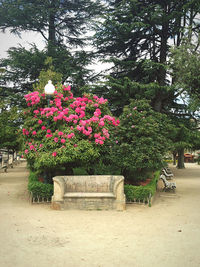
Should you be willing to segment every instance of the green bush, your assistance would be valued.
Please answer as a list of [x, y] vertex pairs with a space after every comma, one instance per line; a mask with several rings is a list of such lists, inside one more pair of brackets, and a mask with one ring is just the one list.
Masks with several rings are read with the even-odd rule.
[[145, 186], [137, 186], [126, 184], [124, 187], [124, 191], [126, 196], [126, 200], [130, 202], [137, 201], [147, 200], [149, 197], [151, 193], [151, 197], [152, 196], [155, 194], [156, 190], [157, 183], [160, 175], [160, 171], [156, 171], [154, 176], [150, 183]]
[[30, 172], [28, 184], [28, 191], [32, 193], [33, 197], [45, 198], [48, 199], [52, 197], [53, 193], [53, 185], [51, 184], [45, 184], [38, 181], [38, 177], [37, 176], [34, 172]]
[[120, 124], [118, 128], [114, 133], [115, 134], [113, 142], [111, 145], [110, 152], [114, 165], [122, 170], [121, 172], [125, 179], [132, 184], [147, 177], [148, 173], [159, 169], [163, 166], [164, 156], [171, 149], [170, 133], [173, 129], [171, 124], [166, 115], [154, 111], [147, 100], [131, 100], [130, 104], [124, 107], [123, 113], [120, 117]]

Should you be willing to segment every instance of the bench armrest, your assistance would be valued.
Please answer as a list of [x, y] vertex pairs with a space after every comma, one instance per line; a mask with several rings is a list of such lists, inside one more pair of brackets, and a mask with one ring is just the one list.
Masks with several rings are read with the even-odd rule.
[[54, 188], [53, 201], [62, 201], [64, 200], [65, 186], [65, 182], [63, 177], [59, 176], [59, 177], [57, 176], [53, 178], [54, 184]]

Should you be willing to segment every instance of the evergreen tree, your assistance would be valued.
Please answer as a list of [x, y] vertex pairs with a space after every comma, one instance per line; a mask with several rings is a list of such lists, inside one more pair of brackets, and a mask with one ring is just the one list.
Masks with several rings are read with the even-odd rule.
[[[95, 41], [94, 43], [100, 55], [107, 61], [111, 62], [115, 65], [111, 70], [111, 78], [108, 84], [107, 93], [111, 95], [118, 91], [117, 84], [124, 84], [121, 97], [125, 100], [124, 104], [130, 101], [128, 100], [138, 95], [137, 91], [138, 85], [129, 90], [130, 86], [126, 87], [127, 83], [127, 78], [132, 82], [140, 83], [145, 88], [145, 93], [151, 96], [152, 105], [155, 110], [161, 112], [171, 100], [175, 99], [177, 95], [174, 91], [174, 87], [168, 88], [164, 87], [170, 84], [167, 68], [169, 52], [170, 41], [180, 45], [181, 39], [184, 32], [189, 26], [194, 34], [199, 31], [198, 21], [195, 19], [199, 13], [200, 1], [188, 1], [184, 0], [180, 1], [160, 1], [156, 0], [152, 1], [145, 0], [139, 1], [124, 0], [120, 1], [107, 1], [109, 5], [107, 11], [101, 21], [96, 27]], [[141, 90], [141, 95], [143, 94], [144, 90]], [[155, 88], [152, 87], [153, 83]], [[117, 108], [121, 108], [119, 105]]]
[[52, 48], [60, 44], [63, 44], [68, 47], [72, 45], [83, 45], [84, 41], [83, 34], [85, 34], [93, 17], [100, 12], [100, 5], [99, 1], [83, 0], [16, 0], [12, 1], [8, 0], [0, 0], [0, 30], [10, 29], [14, 33], [19, 34], [24, 31], [34, 31], [40, 33], [44, 39], [48, 42], [48, 50], [50, 55], [52, 55]]
[[[97, 90], [102, 91], [112, 105], [112, 108], [118, 116], [123, 111], [123, 106], [129, 104], [131, 98], [136, 99], [149, 99], [154, 110], [168, 115], [173, 120], [176, 126], [180, 125], [183, 119], [185, 126], [190, 119], [196, 120], [196, 115], [185, 101], [179, 102], [183, 95], [183, 90], [177, 82], [178, 80], [177, 76], [181, 77], [182, 65], [177, 68], [175, 62], [174, 66], [169, 68], [170, 46], [175, 45], [179, 47], [185, 34], [190, 41], [199, 34], [199, 22], [198, 18], [200, 11], [200, 5], [199, 1], [183, 0], [179, 1], [175, 0], [165, 1], [153, 0], [125, 0], [119, 1], [115, 1], [107, 1], [108, 5], [107, 9], [101, 21], [96, 26], [96, 31], [94, 44], [98, 50], [100, 57], [105, 61], [110, 62], [114, 65], [110, 70], [110, 74], [104, 86], [98, 85]], [[193, 71], [194, 76], [191, 75], [190, 79], [185, 83], [184, 90], [185, 94], [183, 98], [194, 99], [198, 90], [198, 74]], [[182, 130], [180, 126], [177, 132], [178, 139], [178, 132]], [[183, 150], [179, 150], [179, 154], [183, 154]], [[184, 141], [179, 137], [179, 143]], [[173, 71], [173, 78], [171, 81], [171, 75]], [[176, 119], [179, 123], [175, 123]], [[187, 81], [187, 75], [185, 77]]]
[[77, 47], [83, 47], [87, 39], [85, 34], [89, 30], [92, 20], [100, 11], [101, 7], [98, 1], [82, 0], [73, 1], [49, 0], [38, 0], [34, 1], [30, 0], [17, 0], [13, 1], [7, 0], [2, 0], [0, 3], [0, 30], [4, 31], [8, 28], [12, 33], [20, 35], [24, 31], [34, 31], [40, 33], [46, 42], [46, 47], [42, 52], [34, 45], [28, 50], [22, 47], [17, 47], [9, 49], [8, 54], [8, 58], [1, 60], [0, 65], [4, 70], [1, 76], [1, 81], [0, 85], [3, 90], [3, 96], [13, 95], [12, 101], [13, 105], [22, 103], [22, 96], [29, 91], [33, 91], [33, 84], [38, 81], [39, 74], [42, 70], [46, 71], [49, 67], [45, 63], [48, 57], [52, 57], [52, 64], [57, 73], [62, 73], [62, 83], [66, 82], [71, 84], [74, 91], [79, 90], [76, 88], [84, 87], [87, 82], [88, 84], [90, 77], [93, 81], [93, 73], [85, 67], [91, 62], [91, 55], [83, 50], [77, 50]]

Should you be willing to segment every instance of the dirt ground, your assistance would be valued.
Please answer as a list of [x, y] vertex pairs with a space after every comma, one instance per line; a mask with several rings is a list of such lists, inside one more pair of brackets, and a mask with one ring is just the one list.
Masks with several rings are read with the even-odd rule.
[[200, 267], [200, 165], [192, 164], [186, 164], [186, 169], [180, 170], [172, 167], [177, 185], [176, 193], [158, 192], [152, 207], [134, 204], [128, 205], [126, 211], [122, 212], [112, 211], [59, 211], [51, 210], [48, 204], [37, 204], [31, 205], [28, 200], [27, 191], [27, 179], [28, 173], [24, 163], [5, 173], [0, 172], [0, 267], [44, 267], [48, 266], [65, 267], [149, 267], [177, 267], [181, 266], [188, 267]]

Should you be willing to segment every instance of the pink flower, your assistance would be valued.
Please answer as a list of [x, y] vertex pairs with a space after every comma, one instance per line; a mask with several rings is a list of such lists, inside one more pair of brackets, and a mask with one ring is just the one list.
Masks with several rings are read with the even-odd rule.
[[47, 128], [44, 126], [42, 126], [41, 129], [44, 130]]
[[99, 139], [95, 139], [95, 143], [98, 144], [103, 145], [104, 143], [104, 141]]
[[79, 145], [75, 144], [74, 143], [74, 147], [77, 147]]
[[51, 134], [48, 134], [47, 133], [46, 138], [50, 138], [54, 135]]
[[38, 120], [38, 124], [42, 124], [43, 121], [42, 120]]
[[58, 141], [58, 138], [56, 137], [55, 136], [54, 140], [57, 144]]
[[29, 152], [27, 148], [25, 151], [25, 154], [29, 154], [27, 153]]
[[34, 148], [34, 146], [32, 145], [30, 145], [30, 150], [33, 150]]
[[94, 111], [94, 116], [99, 117], [101, 114], [101, 110], [97, 108], [95, 112]]
[[135, 128], [135, 125], [132, 125], [131, 128]]
[[67, 137], [69, 139], [70, 139], [75, 136], [74, 133], [70, 133], [72, 134], [68, 134]]
[[64, 86], [63, 91], [70, 91], [71, 90], [71, 86], [67, 86], [69, 87], [65, 87]]
[[47, 133], [49, 133], [50, 135], [51, 131], [50, 129], [49, 129], [47, 129]]
[[40, 144], [39, 147], [42, 148], [43, 146], [43, 144]]
[[54, 157], [58, 156], [57, 155], [57, 152], [53, 152], [52, 155]]
[[87, 125], [86, 124], [86, 121], [80, 120], [80, 124], [83, 126]]
[[117, 143], [115, 144], [118, 144], [118, 140], [114, 141]]
[[100, 121], [99, 126], [102, 127], [105, 125], [104, 121]]
[[61, 143], [63, 144], [67, 141], [65, 139], [61, 139]]
[[102, 135], [99, 133], [95, 133], [94, 136], [96, 138], [98, 138]]
[[61, 131], [57, 133], [59, 134], [57, 135], [62, 136], [63, 134], [63, 132]]
[[102, 129], [103, 134], [106, 138], [110, 138], [108, 137], [110, 136], [107, 129], [105, 128]]
[[33, 130], [32, 135], [36, 135], [37, 134], [35, 130], [34, 132]]
[[77, 129], [78, 131], [82, 131], [84, 129], [82, 125], [82, 127], [79, 125], [77, 125]]

